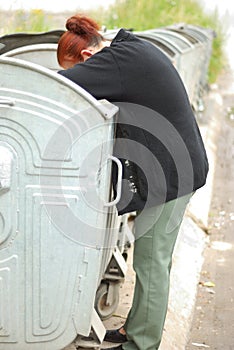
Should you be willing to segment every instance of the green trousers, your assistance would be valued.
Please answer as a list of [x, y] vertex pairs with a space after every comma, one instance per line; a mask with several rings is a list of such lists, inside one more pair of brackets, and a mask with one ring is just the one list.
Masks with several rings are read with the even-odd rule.
[[124, 350], [154, 350], [158, 349], [161, 341], [168, 305], [170, 271], [172, 262], [172, 256], [176, 240], [184, 214], [187, 205], [192, 195], [188, 195], [178, 199], [170, 201], [162, 205], [144, 210], [137, 215], [135, 222], [135, 237], [133, 263], [133, 267], [136, 273], [136, 280], [132, 307], [131, 308], [124, 327], [127, 333], [127, 337], [128, 341], [122, 345]]

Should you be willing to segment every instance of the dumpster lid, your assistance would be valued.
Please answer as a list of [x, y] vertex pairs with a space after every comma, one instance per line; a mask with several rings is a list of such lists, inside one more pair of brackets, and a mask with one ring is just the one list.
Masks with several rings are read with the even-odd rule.
[[64, 32], [64, 30], [54, 30], [50, 31], [41, 33], [17, 33], [5, 35], [1, 37], [0, 38], [0, 55], [11, 50], [24, 46], [29, 45], [44, 43], [58, 43], [58, 41], [60, 37]]

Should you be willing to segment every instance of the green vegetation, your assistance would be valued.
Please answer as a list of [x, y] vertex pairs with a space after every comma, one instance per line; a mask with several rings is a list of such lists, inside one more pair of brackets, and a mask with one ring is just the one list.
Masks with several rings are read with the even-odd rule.
[[213, 13], [209, 14], [204, 13], [202, 6], [198, 1], [194, 0], [116, 0], [114, 4], [106, 11], [94, 13], [95, 18], [99, 18], [99, 22], [103, 25], [103, 24], [109, 29], [118, 27], [131, 28], [135, 30], [143, 30], [162, 27], [177, 23], [183, 23], [190, 24], [212, 29], [216, 34], [213, 43], [213, 50], [209, 70], [209, 82], [213, 83], [225, 64], [225, 58], [223, 54], [223, 46], [225, 39], [224, 30], [215, 11]]
[[174, 23], [179, 23], [183, 22], [197, 24], [204, 26], [213, 26], [216, 19], [211, 16], [205, 15], [199, 2], [195, 0], [140, 0], [116, 0], [114, 4], [106, 11], [102, 12], [101, 20], [108, 28], [121, 27], [129, 27], [138, 30], [142, 30], [159, 27], [170, 25]]
[[[26, 11], [22, 9], [21, 10], [17, 10], [8, 16], [7, 21], [4, 26], [4, 33], [7, 34], [15, 32], [39, 32], [46, 31], [50, 30], [50, 15], [46, 14], [43, 10], [39, 9], [34, 9], [30, 11]], [[1, 22], [4, 23], [4, 17]]]
[[[214, 82], [226, 63], [223, 53], [223, 46], [225, 39], [224, 30], [216, 12], [209, 14], [204, 13], [204, 11], [198, 0], [115, 0], [114, 4], [105, 10], [101, 7], [95, 10], [89, 11], [87, 14], [98, 20], [99, 24], [105, 26], [109, 29], [124, 27], [136, 30], [143, 30], [162, 27], [178, 23], [192, 24], [215, 30], [216, 36], [213, 42], [213, 52], [210, 63], [209, 72], [209, 83]], [[29, 12], [22, 10], [17, 10], [14, 14], [7, 22], [4, 27], [4, 17], [1, 21], [3, 30], [5, 34], [15, 32], [40, 32], [54, 29], [59, 24], [55, 15], [45, 13], [41, 10], [33, 10]], [[57, 28], [64, 28], [65, 20], [71, 14], [64, 14], [62, 23]], [[0, 10], [0, 20], [3, 15]]]
[[[27, 13], [23, 12], [25, 11], [19, 10], [17, 14], [16, 12], [17, 24], [17, 31], [37, 32], [50, 30], [49, 29], [48, 19], [47, 17], [43, 11], [39, 9], [34, 9]], [[25, 19], [25, 15], [27, 16], [26, 21]]]

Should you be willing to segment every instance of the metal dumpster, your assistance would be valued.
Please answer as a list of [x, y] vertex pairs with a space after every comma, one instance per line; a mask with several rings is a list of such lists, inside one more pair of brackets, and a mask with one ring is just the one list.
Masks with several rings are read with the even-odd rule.
[[121, 187], [121, 163], [112, 156], [114, 120], [118, 108], [105, 101], [97, 101], [81, 88], [50, 70], [31, 63], [11, 58], [0, 58], [0, 67], [0, 234], [1, 317], [0, 332], [0, 350], [23, 350], [45, 350], [62, 349], [73, 341], [77, 336], [88, 336], [91, 331], [100, 343], [104, 335], [104, 328], [94, 308], [96, 290], [103, 276], [104, 271], [116, 246], [119, 222], [116, 215], [115, 205], [121, 192], [113, 200], [111, 191], [110, 178], [111, 162], [116, 162], [119, 170], [119, 192]]
[[58, 64], [56, 52], [57, 52], [57, 44], [48, 44], [44, 43], [46, 44], [39, 44], [29, 45], [17, 48], [8, 52], [4, 53], [1, 57], [12, 57], [30, 62], [41, 65], [51, 70], [57, 71], [62, 68]]
[[196, 55], [194, 54], [195, 50], [195, 45], [185, 37], [175, 32], [170, 31], [166, 29], [162, 28], [163, 29], [154, 29], [145, 31], [145, 33], [153, 36], [173, 50], [176, 53], [178, 58], [175, 65], [183, 81], [188, 93], [191, 102], [194, 100], [196, 91], [196, 79], [194, 76], [197, 70], [197, 63], [198, 61]]
[[189, 24], [174, 24], [167, 29], [178, 33], [183, 36], [187, 37], [191, 41], [195, 41], [200, 44], [200, 48], [198, 51], [198, 45], [199, 44], [195, 43], [196, 47], [196, 57], [199, 64], [199, 68], [198, 70], [200, 74], [199, 79], [199, 95], [201, 96], [207, 87], [207, 75], [212, 49], [213, 38], [216, 36], [215, 32], [209, 28], [200, 27]]
[[188, 40], [193, 44], [194, 48], [194, 61], [196, 62], [196, 66], [193, 67], [196, 74], [196, 79], [194, 79], [194, 94], [192, 103], [194, 108], [197, 112], [202, 112], [204, 109], [203, 97], [204, 93], [207, 89], [208, 85], [208, 68], [212, 51], [212, 45], [213, 39], [215, 35], [214, 31], [208, 28], [205, 28], [182, 23], [174, 24], [165, 28], [166, 30], [171, 31], [178, 34], [182, 36]]
[[0, 37], [0, 55], [15, 49], [21, 47], [32, 45], [41, 44], [48, 43], [46, 44], [52, 43], [57, 44], [58, 41], [60, 37], [64, 32], [64, 30], [51, 30], [53, 31], [34, 33], [16, 33], [4, 35]]
[[[130, 245], [129, 240], [133, 241], [132, 235], [128, 228], [125, 215], [123, 216], [112, 216], [108, 221], [109, 227], [111, 228], [118, 226], [119, 228], [119, 236], [116, 240], [118, 243], [118, 249], [109, 252], [110, 254], [105, 253], [103, 255], [101, 271], [104, 272], [96, 293], [95, 304], [95, 308], [99, 316], [103, 320], [112, 316], [118, 306], [120, 281], [122, 283], [126, 269], [126, 264], [127, 248]], [[61, 69], [58, 64], [57, 59], [57, 44], [55, 43], [59, 38], [61, 34], [60, 30], [39, 34], [27, 34], [27, 33], [7, 35], [0, 38], [0, 43], [5, 45], [0, 52], [4, 51], [1, 57], [12, 57], [18, 59], [22, 59], [28, 62], [39, 64], [54, 71]], [[124, 262], [121, 253], [125, 258]]]
[[38, 64], [55, 71], [61, 69], [57, 61], [57, 56], [56, 52], [57, 48], [57, 43], [61, 35], [64, 31], [60, 30], [56, 30], [43, 33], [36, 33], [32, 34], [26, 33], [20, 33], [5, 35], [0, 38], [0, 53], [1, 57], [13, 57], [19, 59], [25, 60], [30, 62]]
[[0, 38], [0, 53], [1, 57], [12, 57], [24, 60], [41, 65], [52, 70], [56, 71], [61, 69], [57, 61], [57, 56], [56, 52], [57, 48], [57, 43], [60, 37], [64, 32], [63, 30], [55, 30], [51, 31], [42, 33], [18, 33], [6, 35]]

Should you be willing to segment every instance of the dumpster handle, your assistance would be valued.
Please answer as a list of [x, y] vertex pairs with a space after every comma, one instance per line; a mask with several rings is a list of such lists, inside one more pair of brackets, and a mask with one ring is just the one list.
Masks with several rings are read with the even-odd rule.
[[0, 99], [0, 105], [4, 105], [13, 106], [15, 105], [15, 101], [10, 99]]
[[115, 162], [118, 168], [117, 187], [117, 193], [116, 197], [113, 201], [104, 203], [104, 206], [109, 207], [116, 205], [119, 201], [121, 197], [122, 185], [122, 176], [123, 170], [122, 165], [119, 159], [113, 156], [109, 156], [108, 159], [110, 159]]

